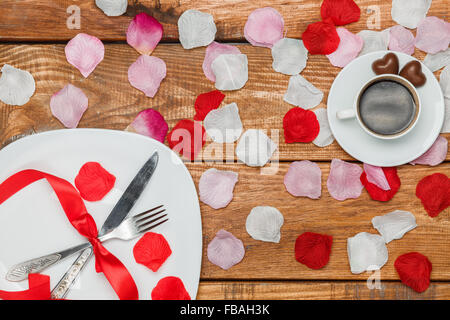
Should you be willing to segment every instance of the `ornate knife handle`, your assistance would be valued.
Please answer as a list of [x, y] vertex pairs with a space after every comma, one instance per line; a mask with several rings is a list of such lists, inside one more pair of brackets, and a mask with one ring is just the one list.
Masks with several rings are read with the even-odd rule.
[[91, 247], [91, 243], [87, 242], [86, 243], [58, 252], [43, 256], [38, 258], [32, 259], [16, 265], [11, 268], [6, 275], [6, 279], [13, 282], [22, 281], [27, 279], [30, 273], [38, 273], [45, 269], [66, 258], [84, 249]]

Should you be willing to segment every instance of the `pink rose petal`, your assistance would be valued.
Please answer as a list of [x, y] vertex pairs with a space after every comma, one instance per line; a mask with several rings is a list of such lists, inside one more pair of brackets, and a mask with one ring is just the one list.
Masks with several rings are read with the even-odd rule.
[[361, 194], [363, 186], [360, 180], [360, 177], [363, 171], [360, 167], [356, 164], [349, 163], [338, 159], [333, 159], [331, 163], [330, 173], [328, 178], [327, 183], [328, 190], [331, 196], [337, 200], [342, 201], [351, 198], [358, 198]]
[[363, 167], [366, 174], [367, 179], [369, 182], [374, 184], [383, 190], [388, 191], [386, 190], [391, 190], [391, 188], [383, 170], [381, 167], [371, 165], [364, 163]]
[[70, 128], [76, 128], [79, 122], [82, 117], [88, 106], [88, 99], [82, 90], [68, 83], [63, 89], [56, 93], [51, 97], [50, 104], [51, 112], [65, 127]]
[[343, 68], [350, 62], [358, 56], [363, 47], [364, 43], [363, 39], [358, 35], [354, 34], [345, 28], [341, 27], [336, 29], [340, 39], [340, 42], [337, 50], [331, 54], [327, 55], [329, 60], [332, 65]]
[[126, 35], [127, 39], [127, 43], [135, 49], [142, 54], [150, 55], [156, 47], [160, 41], [162, 37], [163, 33], [163, 27], [155, 18], [151, 16], [146, 13], [140, 13], [132, 20], [128, 28]]
[[202, 175], [199, 181], [199, 192], [200, 200], [214, 209], [218, 209], [226, 207], [230, 203], [233, 198], [233, 191], [236, 184], [238, 180], [238, 174], [234, 172], [230, 171], [223, 171], [212, 168], [205, 171]]
[[406, 53], [404, 54], [412, 55], [414, 52], [415, 38], [411, 31], [407, 29], [400, 25], [396, 25], [389, 29], [390, 34], [389, 45], [389, 50], [391, 50]]
[[284, 178], [284, 183], [286, 188], [288, 192], [294, 196], [299, 197], [308, 197], [312, 199], [319, 199], [321, 195], [321, 171], [319, 167], [316, 163], [306, 160], [302, 161], [296, 161], [291, 164]]
[[209, 261], [214, 264], [225, 270], [230, 268], [240, 262], [243, 258], [245, 254], [245, 250], [242, 241], [238, 239], [232, 234], [224, 230], [219, 230], [216, 235], [214, 239], [209, 243], [207, 250], [207, 256]]
[[422, 156], [409, 163], [413, 165], [418, 164], [424, 165], [435, 166], [441, 164], [446, 158], [448, 150], [448, 142], [446, 138], [440, 135], [428, 151], [426, 151]]
[[248, 42], [255, 46], [267, 47], [270, 48], [283, 37], [284, 27], [284, 20], [277, 10], [270, 7], [255, 9], [249, 16], [244, 28], [244, 35]]
[[428, 53], [434, 54], [440, 51], [446, 50], [449, 46], [450, 42], [450, 23], [436, 17], [430, 16], [432, 17], [427, 17], [420, 22], [417, 28], [416, 36], [415, 41], [415, 46], [419, 49]]
[[140, 112], [131, 124], [128, 126], [127, 131], [138, 133], [149, 137], [164, 143], [168, 130], [168, 125], [163, 117], [157, 110], [151, 109], [147, 109]]
[[205, 57], [203, 63], [203, 70], [206, 77], [210, 80], [214, 82], [217, 80], [211, 66], [213, 62], [216, 58], [222, 54], [241, 54], [240, 50], [236, 47], [229, 45], [219, 43], [214, 41], [206, 48]]
[[105, 49], [102, 41], [95, 37], [84, 33], [80, 33], [69, 41], [65, 48], [65, 52], [66, 56], [68, 62], [77, 68], [86, 79], [91, 73], [92, 73], [99, 63], [103, 60], [104, 56]]
[[154, 97], [158, 90], [160, 86], [161, 81], [166, 77], [166, 66], [165, 62], [161, 59], [153, 56], [142, 55], [131, 65], [128, 71], [128, 78], [131, 85], [145, 93], [147, 97]]

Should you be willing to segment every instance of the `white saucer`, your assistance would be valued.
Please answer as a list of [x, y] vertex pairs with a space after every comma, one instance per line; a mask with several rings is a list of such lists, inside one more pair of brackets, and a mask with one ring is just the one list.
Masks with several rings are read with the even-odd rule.
[[[419, 95], [422, 102], [422, 109], [420, 117], [415, 127], [405, 136], [392, 140], [383, 140], [371, 136], [360, 127], [356, 119], [346, 120], [337, 120], [336, 111], [347, 109], [352, 107], [356, 95], [365, 82], [376, 75], [371, 68], [372, 63], [391, 51], [379, 51], [364, 55], [354, 60], [340, 72], [333, 83], [329, 93], [327, 105], [329, 123], [333, 134], [337, 141], [344, 150], [353, 157], [358, 160], [372, 165], [385, 167], [402, 165], [416, 159], [429, 149], [440, 133], [444, 120], [444, 100], [440, 85], [432, 72], [422, 63], [422, 70], [428, 80], [425, 85], [417, 89]], [[393, 52], [399, 57], [400, 69], [411, 60], [418, 60], [408, 55], [398, 52]]]
[[[160, 279], [167, 276], [178, 276], [183, 282], [192, 299], [196, 297], [199, 281], [202, 253], [202, 231], [200, 209], [195, 186], [187, 169], [179, 157], [163, 144], [142, 135], [120, 131], [96, 129], [68, 129], [41, 133], [23, 138], [0, 150], [0, 183], [9, 176], [26, 168], [39, 170], [56, 175], [73, 183], [80, 167], [87, 161], [97, 161], [116, 177], [115, 187], [101, 201], [93, 202], [85, 201], [86, 207], [100, 228], [109, 213], [139, 169], [156, 149], [159, 153], [159, 163], [152, 178], [133, 208], [130, 216], [164, 203], [170, 220], [152, 231], [163, 234], [171, 246], [172, 254], [156, 273], [144, 266], [136, 263], [133, 254], [133, 246], [140, 238], [131, 241], [111, 240], [105, 243], [105, 247], [123, 262], [133, 277], [139, 290], [140, 300], [150, 299], [152, 290]], [[17, 291], [28, 289], [28, 281], [8, 282], [5, 278], [7, 270], [16, 263], [73, 246], [86, 241], [71, 225], [63, 212], [55, 194], [44, 179], [25, 188], [0, 205], [0, 290]], [[67, 296], [69, 300], [88, 299], [118, 299], [104, 275], [95, 272], [94, 259], [91, 258]], [[73, 256], [41, 272], [50, 276], [52, 289], [77, 256]]]

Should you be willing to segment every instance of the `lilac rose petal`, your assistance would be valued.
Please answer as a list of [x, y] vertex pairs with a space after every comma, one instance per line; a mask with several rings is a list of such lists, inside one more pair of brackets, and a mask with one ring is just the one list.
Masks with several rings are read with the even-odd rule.
[[231, 45], [223, 44], [217, 42], [213, 42], [206, 48], [205, 57], [203, 63], [203, 70], [206, 77], [210, 80], [214, 82], [217, 80], [211, 66], [214, 60], [219, 56], [223, 54], [241, 54], [240, 50], [236, 47]]
[[271, 48], [278, 41], [283, 38], [284, 26], [284, 20], [276, 9], [269, 7], [265, 7], [254, 10], [249, 16], [244, 28], [244, 35], [248, 42], [249, 42], [254, 46], [258, 46]]
[[233, 199], [233, 191], [236, 184], [238, 180], [238, 174], [232, 171], [223, 171], [212, 168], [205, 171], [202, 175], [199, 181], [199, 192], [200, 200], [214, 209], [218, 209], [226, 207]]
[[69, 41], [65, 48], [65, 52], [67, 60], [70, 64], [77, 68], [86, 79], [94, 70], [97, 66], [104, 58], [105, 49], [102, 41], [95, 37], [84, 33], [80, 33]]
[[428, 53], [434, 54], [441, 51], [445, 50], [449, 47], [450, 41], [450, 23], [436, 17], [430, 16], [432, 17], [427, 17], [420, 22], [417, 28], [416, 34], [415, 45], [417, 48]]
[[316, 163], [306, 160], [302, 161], [298, 161], [291, 163], [287, 172], [284, 178], [284, 184], [288, 192], [294, 196], [299, 197], [307, 197], [313, 199], [319, 199], [321, 196], [321, 189], [322, 185], [321, 180], [322, 173], [319, 167]]
[[238, 239], [232, 234], [222, 229], [218, 231], [215, 237], [209, 244], [207, 250], [207, 256], [209, 261], [214, 264], [225, 270], [229, 269], [233, 266], [241, 262], [245, 255], [245, 251], [242, 240]]
[[168, 125], [164, 118], [157, 110], [151, 109], [147, 109], [140, 112], [131, 124], [128, 126], [127, 131], [138, 133], [154, 139], [163, 143], [164, 143], [168, 130]]
[[387, 190], [391, 190], [391, 188], [383, 170], [381, 167], [375, 166], [368, 164], [364, 163], [363, 167], [366, 174], [367, 180], [371, 183], [376, 185], [377, 186], [381, 189], [387, 191]]
[[341, 27], [336, 29], [340, 39], [339, 45], [336, 51], [331, 54], [327, 55], [328, 58], [333, 66], [339, 67], [343, 68], [350, 62], [358, 56], [363, 47], [364, 43], [363, 39], [358, 35], [354, 34], [345, 28]]
[[391, 27], [390, 30], [389, 51], [390, 50], [406, 53], [404, 54], [413, 55], [415, 48], [415, 40], [414, 36], [411, 31], [402, 26], [398, 25], [397, 26]]
[[145, 93], [147, 97], [154, 97], [158, 90], [162, 81], [166, 76], [166, 66], [165, 62], [161, 59], [153, 56], [142, 55], [129, 67], [128, 74], [128, 78], [131, 85], [136, 88]]
[[84, 113], [88, 107], [88, 99], [82, 90], [68, 83], [63, 89], [56, 93], [51, 97], [50, 104], [51, 112], [65, 127], [70, 128], [76, 128], [78, 124]]
[[331, 196], [335, 199], [341, 201], [348, 199], [354, 198], [358, 198], [361, 194], [363, 186], [360, 180], [360, 177], [363, 171], [360, 167], [356, 164], [349, 163], [338, 159], [333, 159], [331, 163], [330, 171], [327, 183], [328, 190]]
[[140, 53], [150, 55], [156, 47], [160, 41], [162, 37], [163, 33], [163, 27], [155, 18], [151, 16], [146, 13], [140, 13], [132, 20], [128, 28], [126, 35], [127, 43]]
[[448, 150], [448, 142], [446, 138], [440, 135], [433, 144], [428, 151], [426, 151], [423, 155], [409, 163], [413, 165], [419, 164], [423, 165], [436, 166], [440, 164], [445, 161]]

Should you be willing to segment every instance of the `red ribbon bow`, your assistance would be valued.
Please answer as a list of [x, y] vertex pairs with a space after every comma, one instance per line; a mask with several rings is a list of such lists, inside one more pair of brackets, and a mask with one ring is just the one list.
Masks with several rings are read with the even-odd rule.
[[[109, 252], [101, 243], [97, 238], [98, 234], [98, 230], [95, 222], [91, 215], [88, 213], [84, 203], [77, 190], [68, 181], [46, 173], [35, 170], [23, 170], [10, 177], [0, 185], [0, 204], [25, 187], [37, 181], [45, 178], [54, 190], [69, 221], [78, 232], [89, 240], [92, 245], [96, 261], [96, 272], [103, 272], [105, 276], [118, 296], [122, 300], [138, 300], [138, 291], [135, 282], [122, 262]], [[21, 292], [12, 292], [0, 291], [0, 299], [11, 300], [21, 300], [30, 299], [35, 300], [50, 299], [50, 278], [43, 275], [36, 274], [34, 275], [29, 275], [29, 289]]]

